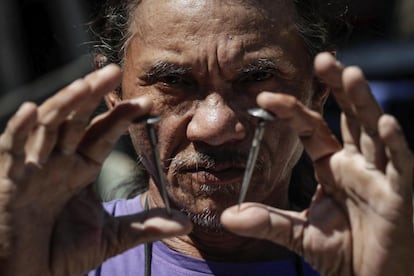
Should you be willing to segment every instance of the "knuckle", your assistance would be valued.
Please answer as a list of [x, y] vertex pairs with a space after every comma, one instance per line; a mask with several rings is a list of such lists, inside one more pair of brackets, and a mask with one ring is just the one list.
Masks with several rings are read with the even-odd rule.
[[285, 106], [290, 109], [296, 109], [300, 107], [301, 106], [300, 102], [296, 97], [292, 96], [286, 96], [286, 98], [284, 100]]

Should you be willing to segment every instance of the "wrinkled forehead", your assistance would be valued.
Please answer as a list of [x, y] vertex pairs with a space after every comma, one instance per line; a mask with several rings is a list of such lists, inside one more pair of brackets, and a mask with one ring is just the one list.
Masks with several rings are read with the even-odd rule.
[[[294, 6], [291, 0], [142, 0], [133, 14], [132, 28], [140, 32], [144, 32], [147, 38], [148, 34], [161, 35], [170, 35], [180, 31], [180, 27], [185, 26], [189, 37], [193, 33], [199, 33], [208, 28], [211, 33], [215, 26], [218, 32], [224, 28], [231, 29], [237, 34], [238, 32], [259, 31], [265, 28], [270, 27], [274, 29], [281, 29], [294, 24]], [[193, 29], [189, 28], [190, 23], [195, 27]]]
[[140, 0], [138, 2], [140, 8], [147, 11], [151, 10], [156, 11], [160, 11], [164, 10], [173, 13], [190, 14], [192, 13], [197, 14], [204, 11], [212, 9], [222, 10], [223, 8], [227, 9], [232, 8], [248, 10], [252, 11], [259, 12], [264, 16], [271, 18], [275, 10], [292, 11], [293, 6], [293, 1], [289, 0]]

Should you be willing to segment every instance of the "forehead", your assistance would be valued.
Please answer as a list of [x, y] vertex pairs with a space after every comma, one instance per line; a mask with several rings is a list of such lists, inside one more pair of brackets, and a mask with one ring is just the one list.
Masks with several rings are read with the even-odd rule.
[[158, 60], [166, 59], [183, 64], [199, 64], [201, 68], [207, 64], [207, 68], [225, 68], [238, 67], [244, 63], [263, 58], [268, 58], [290, 67], [301, 67], [306, 59], [304, 45], [298, 34], [294, 21], [295, 11], [291, 0], [143, 0], [134, 12], [131, 27], [132, 38], [127, 53], [130, 60], [132, 55], [136, 67], [140, 67]]
[[225, 32], [231, 35], [237, 35], [251, 33], [263, 33], [273, 30], [276, 36], [277, 31], [293, 25], [293, 21], [294, 9], [291, 1], [287, 0], [143, 0], [138, 6], [132, 21], [132, 29], [133, 33], [141, 33], [146, 40], [165, 38], [171, 38], [171, 35], [176, 36], [184, 33], [187, 39], [193, 39], [202, 35], [216, 35]]

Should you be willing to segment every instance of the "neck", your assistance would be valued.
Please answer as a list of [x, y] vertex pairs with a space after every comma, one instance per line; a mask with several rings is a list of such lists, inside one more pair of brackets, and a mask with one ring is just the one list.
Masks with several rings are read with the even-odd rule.
[[235, 235], [224, 230], [223, 231], [214, 233], [205, 231], [199, 227], [195, 226], [191, 234], [184, 236], [176, 237], [169, 239], [163, 241], [167, 246], [176, 251], [195, 258], [203, 259], [212, 261], [229, 262], [261, 262], [278, 260], [292, 258], [294, 254], [282, 247], [267, 241], [241, 237]]

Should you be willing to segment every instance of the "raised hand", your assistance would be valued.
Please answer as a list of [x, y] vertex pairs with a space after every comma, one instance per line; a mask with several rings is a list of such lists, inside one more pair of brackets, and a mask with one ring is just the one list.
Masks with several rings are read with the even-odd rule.
[[152, 103], [144, 97], [121, 103], [110, 111], [97, 117], [90, 121], [90, 117], [104, 95], [118, 87], [121, 77], [120, 69], [116, 66], [110, 65], [71, 84], [39, 106], [26, 102], [11, 119], [0, 139], [0, 251], [3, 262], [0, 275], [69, 275], [85, 273], [106, 259], [140, 243], [188, 232], [191, 227], [185, 217], [175, 212], [170, 218], [161, 210], [152, 210], [146, 213], [127, 217], [114, 218], [108, 215], [93, 193], [91, 185], [99, 171], [104, 160], [119, 137], [133, 120], [145, 115], [151, 109]]
[[241, 235], [267, 239], [283, 245], [301, 255], [315, 268], [324, 275], [414, 275], [414, 246], [412, 194], [414, 160], [401, 129], [395, 119], [388, 115], [383, 115], [371, 93], [362, 72], [356, 67], [343, 68], [330, 54], [324, 53], [316, 57], [315, 70], [320, 79], [330, 87], [342, 110], [341, 128], [344, 143], [342, 147], [332, 134], [319, 113], [310, 110], [294, 98], [287, 95], [271, 93], [262, 93], [258, 98], [258, 105], [272, 112], [297, 132], [307, 152], [313, 161], [319, 185], [316, 193], [309, 208], [301, 213], [276, 209], [256, 203], [245, 203], [240, 210], [235, 206], [222, 214], [222, 222], [229, 230]]

